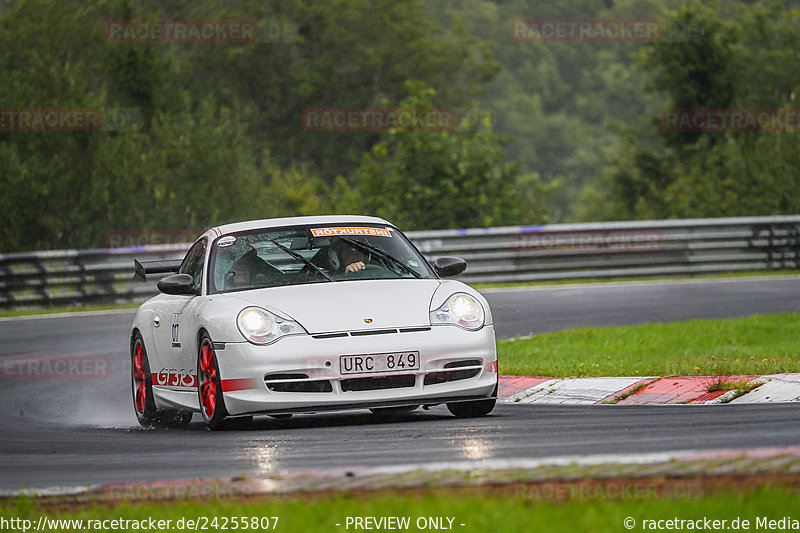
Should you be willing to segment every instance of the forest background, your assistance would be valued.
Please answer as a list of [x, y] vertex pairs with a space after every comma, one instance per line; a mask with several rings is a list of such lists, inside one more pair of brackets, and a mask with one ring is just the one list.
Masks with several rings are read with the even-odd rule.
[[[113, 0], [0, 2], [0, 213], [0, 251], [102, 247], [110, 231], [200, 231], [217, 224], [248, 219], [325, 213], [356, 213], [383, 216], [405, 230], [476, 227], [586, 221], [787, 214], [800, 212], [800, 137], [794, 127], [689, 131], [665, 128], [661, 119], [667, 110], [793, 110], [800, 90], [800, 17], [795, 2], [702, 2], [683, 0], [333, 0], [146, 1]], [[118, 39], [109, 33], [109, 24], [118, 21], [250, 21], [258, 27], [258, 37], [246, 42]], [[311, 129], [302, 119], [309, 110], [403, 109], [443, 109], [456, 118], [449, 127]], [[658, 38], [549, 39], [535, 33], [542, 21], [658, 21]], [[101, 110], [107, 120], [102, 128], [20, 128], [13, 113], [36, 110]], [[529, 33], [514, 31], [521, 20]]]

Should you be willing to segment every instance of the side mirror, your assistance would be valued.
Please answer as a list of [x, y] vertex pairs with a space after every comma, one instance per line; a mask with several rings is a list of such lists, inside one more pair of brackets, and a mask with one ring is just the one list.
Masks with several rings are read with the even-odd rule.
[[158, 282], [157, 287], [162, 293], [174, 295], [197, 295], [199, 293], [195, 286], [193, 278], [188, 274], [173, 274], [163, 278]]
[[444, 256], [436, 259], [432, 265], [437, 274], [441, 277], [450, 277], [455, 276], [465, 271], [467, 266], [466, 261], [458, 257]]

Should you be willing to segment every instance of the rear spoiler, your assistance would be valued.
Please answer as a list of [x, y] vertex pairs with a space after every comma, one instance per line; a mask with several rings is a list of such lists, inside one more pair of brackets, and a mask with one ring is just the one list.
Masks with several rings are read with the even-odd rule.
[[182, 262], [182, 259], [174, 260], [167, 260], [147, 261], [141, 262], [135, 259], [134, 260], [134, 265], [135, 271], [133, 279], [138, 281], [145, 282], [147, 278], [147, 274], [155, 274], [177, 272]]

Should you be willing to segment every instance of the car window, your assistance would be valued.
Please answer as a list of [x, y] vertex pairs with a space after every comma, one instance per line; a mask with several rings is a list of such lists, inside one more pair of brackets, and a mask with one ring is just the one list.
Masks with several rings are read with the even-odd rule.
[[178, 272], [191, 275], [194, 281], [195, 285], [199, 285], [202, 280], [203, 268], [207, 242], [205, 237], [193, 245], [185, 257]]
[[[389, 226], [370, 224], [312, 224], [287, 227], [259, 229], [222, 236], [213, 243], [210, 256], [210, 268], [209, 293], [300, 284], [371, 279], [434, 278], [435, 274], [425, 260], [398, 229]], [[358, 268], [348, 271], [347, 266], [355, 263], [361, 263]]]

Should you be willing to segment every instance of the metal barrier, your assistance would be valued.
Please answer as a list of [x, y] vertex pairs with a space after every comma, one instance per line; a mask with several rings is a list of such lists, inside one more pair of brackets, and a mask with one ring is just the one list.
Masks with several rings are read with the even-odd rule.
[[[613, 222], [410, 232], [408, 236], [429, 259], [446, 255], [457, 255], [467, 260], [468, 270], [458, 278], [469, 283], [538, 281], [648, 276], [688, 276], [737, 271], [761, 271], [800, 268], [800, 215], [786, 216]], [[0, 254], [0, 308], [6, 309], [108, 303], [125, 303], [141, 301], [157, 293], [154, 281], [132, 282], [133, 258], [148, 260], [181, 258], [189, 244], [142, 247]]]

